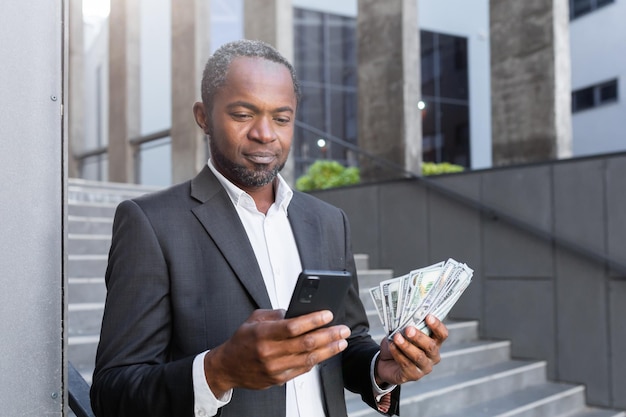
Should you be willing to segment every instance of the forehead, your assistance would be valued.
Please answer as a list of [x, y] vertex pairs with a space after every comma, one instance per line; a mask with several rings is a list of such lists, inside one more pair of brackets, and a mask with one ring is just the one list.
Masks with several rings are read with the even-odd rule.
[[292, 101], [296, 102], [293, 79], [289, 70], [285, 65], [261, 58], [253, 57], [240, 57], [233, 59], [228, 69], [224, 85], [218, 92], [218, 96], [237, 94], [256, 95], [263, 97], [273, 96], [277, 99]]

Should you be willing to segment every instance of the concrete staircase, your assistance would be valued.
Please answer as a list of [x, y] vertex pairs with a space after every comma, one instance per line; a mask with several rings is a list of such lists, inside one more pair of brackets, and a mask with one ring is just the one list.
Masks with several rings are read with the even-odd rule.
[[[548, 381], [546, 377], [547, 364], [543, 361], [523, 361], [510, 358], [510, 341], [482, 340], [478, 339], [478, 321], [455, 322], [448, 320], [449, 337], [442, 348], [442, 360], [427, 377], [420, 381], [406, 384], [402, 387], [401, 402], [401, 417], [484, 417], [488, 416], [511, 417], [625, 417], [626, 413], [614, 410], [606, 410], [587, 407], [585, 403], [585, 388], [581, 386]], [[373, 336], [378, 341], [385, 335], [368, 290], [382, 280], [392, 278], [392, 270], [369, 270], [367, 255], [355, 255], [359, 272], [361, 297], [367, 310]], [[347, 392], [347, 404], [350, 417], [371, 417], [381, 415], [364, 405], [358, 396]]]
[[158, 189], [153, 187], [145, 187], [127, 184], [105, 183], [72, 179], [68, 180], [68, 232], [67, 241], [68, 263], [67, 267], [68, 283], [68, 358], [87, 382], [91, 382], [106, 292], [104, 277], [111, 238], [111, 231], [114, 212], [118, 203], [126, 199], [135, 197]]
[[[443, 349], [441, 362], [430, 375], [418, 382], [403, 385], [401, 408], [403, 417], [462, 417], [511, 416], [530, 417], [626, 417], [626, 413], [610, 410], [593, 409], [586, 406], [584, 387], [546, 381], [546, 363], [515, 360], [510, 358], [510, 343], [506, 341], [488, 341], [478, 339], [478, 322], [447, 322], [450, 336]], [[91, 380], [105, 296], [104, 275], [109, 247], [113, 213], [119, 202], [157, 189], [132, 185], [93, 182], [71, 179], [68, 186], [68, 244], [69, 324], [69, 359], [87, 381]], [[394, 275], [392, 270], [370, 270], [367, 255], [356, 255], [360, 279], [361, 297], [367, 310], [375, 339], [379, 340], [385, 335], [367, 289]], [[350, 417], [360, 417], [381, 415], [363, 404], [355, 395], [348, 393], [347, 405]]]

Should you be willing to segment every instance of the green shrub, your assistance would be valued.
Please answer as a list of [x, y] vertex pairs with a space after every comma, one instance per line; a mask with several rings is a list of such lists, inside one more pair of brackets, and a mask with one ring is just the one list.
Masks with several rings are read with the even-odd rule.
[[296, 189], [303, 191], [308, 191], [326, 189], [344, 186], [359, 183], [360, 180], [359, 169], [355, 167], [345, 167], [336, 161], [326, 160], [318, 160], [310, 166], [306, 174], [297, 179], [296, 184]]
[[427, 162], [422, 163], [422, 175], [424, 176], [444, 174], [451, 173], [456, 173], [464, 171], [464, 167], [459, 165], [452, 164], [447, 162], [437, 163]]

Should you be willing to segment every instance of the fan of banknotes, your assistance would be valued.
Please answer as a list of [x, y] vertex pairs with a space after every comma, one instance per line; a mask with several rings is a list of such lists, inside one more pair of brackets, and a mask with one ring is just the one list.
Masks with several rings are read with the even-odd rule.
[[453, 259], [448, 259], [447, 261], [438, 263], [412, 271], [406, 275], [383, 281], [377, 286], [369, 290], [377, 309], [379, 317], [390, 339], [396, 333], [401, 331], [409, 325], [414, 326], [426, 334], [430, 334], [430, 330], [426, 325], [424, 320], [428, 314], [432, 314], [440, 320], [444, 319], [471, 281], [473, 270], [463, 263], [459, 263]]

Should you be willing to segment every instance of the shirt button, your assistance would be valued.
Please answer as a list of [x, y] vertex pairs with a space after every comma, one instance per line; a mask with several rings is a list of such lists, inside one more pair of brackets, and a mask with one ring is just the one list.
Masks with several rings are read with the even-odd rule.
[[200, 417], [202, 417], [206, 416], [206, 411], [203, 409], [199, 409], [196, 411], [196, 415]]

